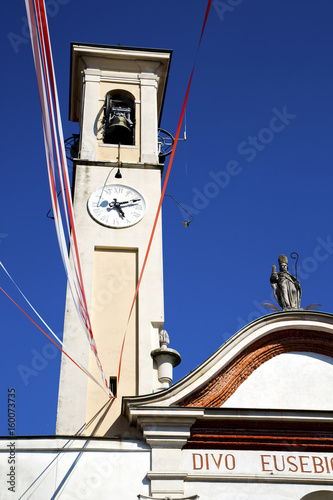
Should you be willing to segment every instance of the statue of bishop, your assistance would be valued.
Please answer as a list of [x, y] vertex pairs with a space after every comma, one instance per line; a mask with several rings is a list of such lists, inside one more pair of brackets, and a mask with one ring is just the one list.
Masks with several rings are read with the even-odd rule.
[[277, 272], [275, 264], [272, 267], [272, 273], [270, 278], [270, 282], [273, 288], [275, 298], [282, 309], [283, 310], [300, 309], [301, 291], [301, 287], [296, 277], [295, 277], [288, 272], [288, 258], [283, 254], [278, 257], [279, 267], [279, 272]]

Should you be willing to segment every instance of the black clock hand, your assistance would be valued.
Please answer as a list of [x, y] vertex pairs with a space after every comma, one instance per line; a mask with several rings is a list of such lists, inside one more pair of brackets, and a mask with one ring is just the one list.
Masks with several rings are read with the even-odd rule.
[[128, 207], [136, 206], [137, 203], [128, 203], [130, 204], [126, 205], [126, 209]]
[[132, 203], [138, 202], [142, 200], [140, 199], [135, 199], [127, 201], [119, 202], [119, 205], [127, 204]]
[[121, 208], [119, 207], [115, 207], [121, 216], [122, 217], [123, 217], [124, 219], [125, 215]]
[[109, 203], [110, 208], [116, 208], [116, 209], [122, 217], [125, 217], [125, 215], [123, 211], [120, 206], [120, 203], [116, 201], [118, 200], [116, 198], [113, 200], [114, 201]]

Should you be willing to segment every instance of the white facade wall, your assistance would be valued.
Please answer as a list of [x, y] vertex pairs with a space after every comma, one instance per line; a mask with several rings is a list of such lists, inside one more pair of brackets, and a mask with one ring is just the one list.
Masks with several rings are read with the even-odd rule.
[[[184, 481], [184, 492], [170, 494], [162, 493], [154, 495], [151, 491], [147, 476], [151, 468], [151, 449], [141, 441], [103, 439], [99, 440], [78, 439], [74, 440], [37, 438], [27, 439], [15, 438], [15, 492], [8, 491], [7, 474], [9, 472], [7, 443], [11, 442], [7, 438], [0, 441], [0, 498], [43, 500], [61, 498], [61, 500], [88, 500], [92, 499], [105, 500], [133, 500], [139, 495], [143, 498], [181, 498], [196, 497], [201, 500], [300, 500], [307, 494], [322, 491], [333, 493], [333, 454], [307, 453], [291, 453], [298, 468], [298, 472], [268, 470], [274, 463], [271, 455], [275, 455], [279, 468], [282, 464], [281, 457], [289, 452], [232, 451], [223, 453], [221, 460], [222, 450], [182, 450], [179, 469], [183, 469]], [[318, 460], [313, 461], [313, 457], [323, 457], [324, 473], [319, 473], [320, 466]], [[202, 469], [198, 457], [201, 453], [203, 457]], [[327, 474], [325, 456], [328, 460], [329, 473]], [[207, 471], [205, 454], [209, 455]], [[301, 471], [299, 463], [303, 463], [304, 472]], [[267, 469], [262, 472], [262, 462]], [[198, 455], [193, 462], [193, 454]], [[173, 454], [170, 447], [168, 453]]]
[[146, 473], [150, 466], [150, 451], [146, 444], [132, 441], [94, 440], [40, 439], [34, 438], [29, 440], [21, 439], [15, 439], [15, 491], [8, 490], [7, 475], [9, 471], [7, 439], [0, 442], [0, 498], [10, 499], [48, 500], [52, 498], [60, 498], [64, 500], [116, 499], [129, 500], [135, 498], [137, 494], [148, 494], [148, 483], [145, 479]]

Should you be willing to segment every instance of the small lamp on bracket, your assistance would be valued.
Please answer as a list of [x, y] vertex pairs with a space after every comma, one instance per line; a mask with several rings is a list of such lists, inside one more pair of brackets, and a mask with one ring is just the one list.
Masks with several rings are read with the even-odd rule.
[[172, 198], [191, 218], [189, 220], [181, 222], [185, 228], [188, 228], [189, 225], [194, 219], [193, 215], [188, 212], [172, 195], [165, 194], [165, 196]]

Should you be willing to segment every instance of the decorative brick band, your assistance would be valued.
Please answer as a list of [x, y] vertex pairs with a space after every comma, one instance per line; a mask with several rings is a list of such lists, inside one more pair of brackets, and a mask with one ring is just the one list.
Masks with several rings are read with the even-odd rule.
[[177, 404], [183, 407], [220, 407], [255, 370], [264, 363], [278, 355], [290, 352], [309, 352], [329, 356], [333, 358], [333, 335], [328, 333], [308, 330], [294, 330], [296, 329], [276, 332], [259, 339], [246, 348], [231, 361], [211, 380], [205, 385]]
[[250, 421], [240, 417], [237, 421], [223, 420], [209, 421], [199, 420], [191, 427], [191, 435], [185, 447], [191, 449], [213, 449], [236, 450], [256, 450], [297, 451], [328, 453], [333, 453], [333, 426], [331, 422], [326, 423], [310, 422], [306, 421], [300, 422], [295, 422], [279, 420], [273, 421]]

